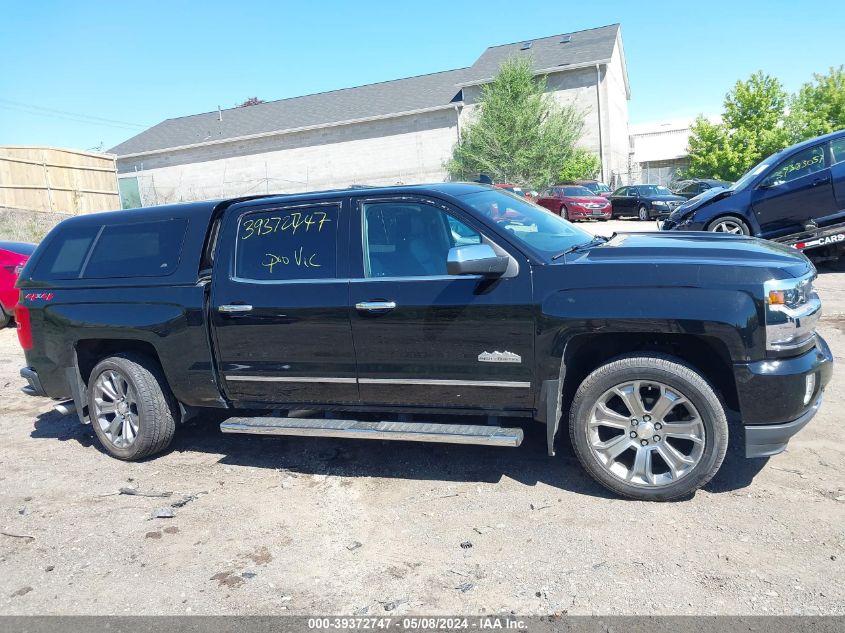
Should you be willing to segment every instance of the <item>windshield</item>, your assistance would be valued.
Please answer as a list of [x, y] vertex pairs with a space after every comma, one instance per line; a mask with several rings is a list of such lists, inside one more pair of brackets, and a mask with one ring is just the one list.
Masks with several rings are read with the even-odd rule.
[[581, 185], [586, 188], [595, 194], [606, 193], [611, 191], [609, 187], [603, 183], [597, 182], [588, 182]]
[[732, 191], [737, 191], [742, 189], [747, 186], [750, 182], [775, 162], [776, 154], [765, 159], [747, 172], [737, 181], [731, 186], [728, 189]]
[[462, 200], [480, 213], [490, 218], [517, 240], [550, 260], [552, 256], [573, 246], [587, 243], [592, 240], [592, 235], [573, 225], [555, 214], [513, 195], [500, 190], [488, 190], [461, 196]]
[[564, 187], [563, 192], [565, 196], [582, 197], [593, 197], [594, 193], [585, 187], [578, 186], [576, 187]]
[[663, 186], [651, 185], [647, 185], [638, 187], [640, 195], [649, 196], [673, 195], [671, 191], [667, 188]]

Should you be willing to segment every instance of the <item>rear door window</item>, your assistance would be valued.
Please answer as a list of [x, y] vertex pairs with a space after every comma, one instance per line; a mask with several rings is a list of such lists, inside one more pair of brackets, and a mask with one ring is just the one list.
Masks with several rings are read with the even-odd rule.
[[187, 225], [187, 219], [172, 219], [161, 221], [105, 226], [95, 245], [89, 260], [82, 271], [82, 278], [94, 278], [152, 277], [165, 276], [174, 273], [178, 265]]
[[239, 219], [237, 233], [235, 261], [235, 278], [242, 280], [263, 281], [286, 281], [335, 278], [337, 274], [337, 242], [340, 204], [331, 203], [244, 213]]
[[832, 159], [832, 164], [837, 164], [845, 162], [845, 137], [831, 141]]

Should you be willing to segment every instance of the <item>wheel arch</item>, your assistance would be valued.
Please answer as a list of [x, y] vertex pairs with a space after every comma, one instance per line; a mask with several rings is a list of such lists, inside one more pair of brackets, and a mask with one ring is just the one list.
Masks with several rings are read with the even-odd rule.
[[688, 365], [702, 375], [712, 386], [726, 406], [734, 410], [739, 410], [739, 401], [730, 351], [724, 341], [714, 336], [672, 333], [611, 332], [607, 333], [585, 333], [574, 336], [566, 342], [561, 358], [559, 379], [544, 382], [541, 388], [539, 417], [547, 424], [547, 441], [549, 454], [554, 455], [554, 442], [561, 419], [567, 419], [570, 405], [577, 389], [588, 375], [601, 366], [613, 360], [632, 355], [657, 355], [676, 360]]
[[575, 337], [567, 344], [561, 363], [566, 367], [565, 378], [562, 386], [564, 403], [572, 395], [587, 375], [600, 366], [620, 357], [635, 355], [660, 355], [672, 357], [689, 365], [711, 383], [727, 405], [734, 409], [738, 409], [738, 396], [730, 353], [725, 343], [716, 337], [703, 335], [664, 333], [587, 333]]
[[110, 356], [127, 353], [141, 354], [150, 358], [157, 363], [159, 367], [163, 369], [158, 351], [153, 344], [147, 341], [132, 339], [81, 339], [76, 342], [75, 349], [76, 361], [80, 379], [87, 386], [92, 371], [98, 362]]

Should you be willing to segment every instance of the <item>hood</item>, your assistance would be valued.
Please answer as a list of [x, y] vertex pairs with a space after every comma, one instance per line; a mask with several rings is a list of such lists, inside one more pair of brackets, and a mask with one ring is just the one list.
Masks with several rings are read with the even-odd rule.
[[686, 198], [678, 195], [670, 194], [665, 195], [643, 196], [643, 198], [648, 200], [655, 201], [686, 201]]
[[598, 196], [565, 196], [563, 200], [579, 204], [587, 204], [592, 203], [605, 204], [609, 202], [606, 198]]
[[619, 265], [621, 276], [636, 276], [640, 286], [657, 278], [665, 279], [675, 285], [697, 285], [705, 281], [712, 283], [762, 282], [771, 279], [798, 277], [813, 271], [813, 266], [803, 253], [793, 248], [751, 237], [719, 233], [672, 232], [626, 233], [616, 234], [607, 242], [599, 246], [567, 256], [567, 263]]

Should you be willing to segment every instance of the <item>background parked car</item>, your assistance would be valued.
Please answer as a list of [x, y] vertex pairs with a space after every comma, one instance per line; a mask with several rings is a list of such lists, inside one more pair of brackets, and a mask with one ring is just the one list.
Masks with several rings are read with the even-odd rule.
[[594, 219], [605, 221], [611, 219], [611, 204], [606, 198], [594, 195], [590, 190], [584, 187], [572, 185], [549, 187], [537, 200], [537, 204], [571, 221], [575, 221], [583, 219]]
[[561, 185], [575, 185], [582, 186], [590, 190], [592, 194], [607, 198], [611, 192], [609, 186], [602, 182], [592, 179], [583, 179], [581, 180], [565, 180], [558, 183]]
[[845, 223], [845, 129], [799, 143], [770, 156], [749, 171], [728, 189], [713, 189], [685, 203], [675, 210], [661, 227], [665, 230], [703, 230], [751, 235], [768, 239], [775, 239], [815, 228], [826, 229]]
[[18, 301], [19, 291], [15, 288], [15, 284], [24, 265], [34, 250], [36, 245], [26, 243], [0, 242], [0, 328], [7, 326], [11, 320], [14, 311], [14, 307]]
[[714, 188], [729, 188], [734, 183], [726, 181], [714, 179], [690, 179], [688, 180], [677, 181], [671, 189], [674, 193], [688, 199], [692, 198], [699, 194]]
[[521, 197], [526, 197], [526, 195], [522, 188], [514, 184], [508, 183], [498, 183], [493, 186], [498, 188], [503, 189], [520, 196]]
[[643, 221], [655, 218], [666, 217], [686, 199], [678, 195], [673, 194], [668, 188], [662, 186], [650, 184], [623, 186], [612, 193], [609, 198], [612, 204], [612, 217], [624, 216], [636, 216]]

